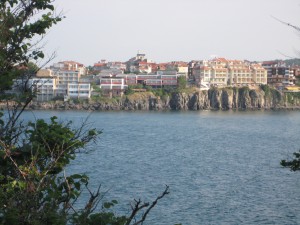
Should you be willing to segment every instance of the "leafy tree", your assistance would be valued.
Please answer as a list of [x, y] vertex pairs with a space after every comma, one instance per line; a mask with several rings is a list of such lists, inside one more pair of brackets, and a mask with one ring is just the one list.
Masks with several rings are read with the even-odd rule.
[[[35, 121], [26, 123], [20, 120], [21, 115], [33, 98], [35, 93], [26, 89], [26, 83], [32, 74], [39, 69], [33, 62], [45, 57], [38, 43], [33, 43], [33, 38], [42, 37], [52, 25], [62, 20], [62, 15], [56, 15], [52, 0], [0, 0], [0, 101], [8, 103], [5, 113], [0, 112], [0, 224], [81, 224], [112, 224], [117, 225], [142, 224], [151, 210], [159, 200], [169, 193], [168, 187], [151, 203], [145, 203], [140, 200], [134, 200], [131, 213], [119, 216], [112, 212], [111, 208], [118, 202], [114, 200], [101, 204], [102, 208], [98, 207], [102, 198], [100, 188], [94, 192], [90, 190], [88, 186], [89, 180], [88, 176], [81, 174], [66, 174], [64, 169], [70, 162], [76, 158], [76, 153], [90, 142], [95, 141], [101, 132], [94, 129], [88, 129], [85, 122], [78, 129], [74, 129], [71, 122], [59, 123], [55, 116], [48, 122], [39, 119]], [[24, 78], [24, 86], [20, 95], [10, 94], [6, 91], [11, 89], [14, 79]], [[90, 197], [87, 201], [83, 209], [76, 209], [75, 204], [84, 188], [90, 193]]]
[[178, 89], [182, 89], [186, 88], [187, 82], [186, 78], [184, 76], [180, 76], [179, 78], [178, 76]]
[[54, 7], [51, 0], [2, 0], [0, 3], [0, 75], [0, 93], [10, 88], [12, 84], [13, 79], [19, 76], [17, 72], [19, 67], [23, 67], [28, 65], [30, 59], [36, 60], [45, 56], [36, 43], [32, 43], [33, 37], [41, 36], [45, 34], [48, 28], [60, 21], [62, 18], [59, 14], [57, 17], [54, 13]]

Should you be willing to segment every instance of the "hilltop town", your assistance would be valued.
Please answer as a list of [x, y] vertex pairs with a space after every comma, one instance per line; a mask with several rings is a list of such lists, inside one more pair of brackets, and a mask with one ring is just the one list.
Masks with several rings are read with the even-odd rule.
[[[39, 102], [46, 102], [54, 99], [58, 99], [66, 101], [69, 99], [88, 99], [99, 96], [109, 97], [122, 96], [130, 91], [133, 92], [142, 92], [148, 90], [177, 88], [182, 82], [189, 87], [197, 88], [200, 90], [207, 90], [213, 87], [242, 87], [246, 86], [252, 88], [267, 84], [272, 87], [280, 91], [291, 91], [296, 92], [300, 90], [297, 86], [297, 77], [300, 77], [300, 67], [297, 65], [288, 65], [283, 61], [277, 60], [273, 61], [253, 62], [242, 60], [233, 60], [222, 58], [215, 58], [208, 60], [195, 60], [188, 62], [174, 61], [166, 63], [156, 63], [148, 59], [145, 54], [138, 53], [135, 57], [131, 58], [126, 62], [110, 62], [103, 60], [97, 62], [92, 66], [87, 67], [80, 63], [73, 61], [64, 61], [56, 63], [47, 68], [39, 70], [36, 74], [31, 75], [27, 83], [28, 87], [37, 92], [35, 100]], [[16, 91], [24, 79], [15, 80], [12, 91]]]

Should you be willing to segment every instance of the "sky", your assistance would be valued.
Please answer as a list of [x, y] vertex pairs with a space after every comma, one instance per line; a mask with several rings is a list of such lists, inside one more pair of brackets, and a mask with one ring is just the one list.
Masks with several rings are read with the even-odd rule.
[[135, 56], [138, 52], [146, 54], [148, 58], [156, 62], [185, 61], [208, 59], [215, 57], [256, 61], [276, 59], [285, 59], [289, 57], [297, 57], [297, 52], [300, 48], [300, 34], [291, 28], [279, 22], [274, 17], [291, 24], [300, 26], [300, 0], [56, 0], [55, 4], [57, 12], [63, 12], [65, 19], [50, 29], [45, 39], [46, 44], [45, 51], [47, 56], [55, 51], [57, 55], [54, 61], [71, 60], [77, 61], [86, 65], [92, 65], [102, 59], [110, 61], [126, 61]]

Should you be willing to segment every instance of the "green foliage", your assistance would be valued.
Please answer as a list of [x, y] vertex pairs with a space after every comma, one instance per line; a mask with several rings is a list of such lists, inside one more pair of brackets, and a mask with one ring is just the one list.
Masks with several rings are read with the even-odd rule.
[[[95, 192], [90, 191], [88, 186], [89, 178], [84, 174], [66, 174], [64, 170], [69, 163], [76, 158], [76, 152], [85, 147], [89, 142], [95, 141], [100, 132], [95, 129], [87, 129], [85, 123], [77, 129], [73, 128], [71, 122], [59, 123], [56, 117], [52, 117], [49, 122], [39, 119], [33, 122], [25, 123], [20, 120], [21, 115], [34, 96], [34, 93], [24, 87], [23, 92], [20, 99], [16, 99], [14, 95], [5, 95], [5, 91], [10, 89], [14, 79], [23, 77], [26, 82], [38, 68], [32, 61], [44, 58], [43, 51], [31, 41], [43, 36], [51, 26], [62, 19], [61, 15], [55, 16], [53, 0], [0, 0], [0, 101], [7, 101], [12, 105], [6, 109], [6, 117], [0, 111], [0, 224], [14, 225], [65, 224], [100, 224], [131, 225], [136, 218], [143, 218], [133, 224], [142, 224], [150, 211], [157, 203], [157, 201], [169, 193], [167, 187], [163, 194], [157, 197], [153, 203], [142, 203], [138, 201], [132, 205], [132, 213], [128, 216], [118, 216], [111, 210], [117, 203], [116, 201], [106, 202], [100, 210], [98, 206], [102, 198], [100, 188]], [[75, 209], [74, 205], [84, 188], [91, 195], [82, 209]], [[140, 211], [145, 208], [145, 212]]]
[[265, 96], [269, 96], [271, 92], [270, 89], [269, 85], [265, 84], [266, 85], [262, 84], [261, 83], [260, 88], [265, 92]]
[[105, 202], [102, 207], [103, 212], [92, 214], [87, 217], [84, 213], [80, 214], [76, 213], [73, 218], [72, 220], [72, 224], [77, 225], [85, 224], [86, 225], [109, 225], [107, 224], [116, 225], [125, 225], [128, 220], [129, 219], [125, 216], [118, 216], [114, 213], [108, 210], [115, 206], [115, 205], [119, 203], [115, 200], [110, 201], [112, 202]]
[[286, 99], [288, 103], [293, 104], [294, 102], [294, 95], [293, 97], [292, 93], [285, 93]]
[[240, 88], [239, 87], [238, 92], [240, 96], [245, 96], [246, 94], [244, 93], [249, 93], [250, 90], [248, 86], [245, 86]]
[[52, 98], [52, 101], [55, 101], [53, 102], [58, 101], [64, 101], [64, 97], [62, 96], [54, 96], [56, 97]]
[[100, 94], [102, 94], [102, 89], [98, 86], [100, 85], [93, 84], [92, 86], [93, 92]]
[[152, 92], [155, 96], [159, 96], [160, 98], [164, 98], [168, 96], [170, 96], [171, 92], [171, 90], [166, 88], [160, 88], [156, 89], [153, 89]]
[[288, 103], [293, 104], [298, 100], [300, 100], [300, 92], [286, 92], [285, 95], [286, 99]]
[[299, 86], [300, 86], [300, 77], [296, 77], [296, 85]]
[[11, 137], [11, 132], [6, 132], [5, 127], [5, 121], [1, 118], [0, 157], [0, 172], [1, 176], [0, 183], [0, 224], [39, 224], [43, 221], [53, 224], [65, 224], [69, 219], [70, 214], [68, 213], [72, 206], [72, 202], [78, 198], [84, 185], [88, 184], [88, 179], [87, 175], [75, 174], [68, 176], [62, 173], [64, 168], [76, 157], [76, 151], [82, 148], [88, 143], [93, 140], [101, 133], [94, 129], [90, 130], [78, 129], [80, 130], [72, 130], [70, 126], [71, 122], [66, 124], [58, 123], [56, 117], [52, 117], [50, 123], [47, 123], [43, 120], [38, 120], [34, 123], [30, 122], [26, 125], [15, 129], [18, 135], [21, 129], [25, 132], [24, 136], [14, 136], [16, 140]]
[[293, 153], [293, 154], [295, 158], [291, 160], [282, 160], [280, 164], [284, 167], [289, 168], [293, 171], [297, 171], [300, 170], [300, 150], [298, 154], [298, 152]]
[[[51, 117], [49, 124], [43, 120], [39, 119], [35, 122], [28, 122], [27, 124], [18, 126], [14, 125], [12, 130], [6, 130], [7, 125], [3, 117], [3, 113], [0, 113], [0, 208], [0, 224], [78, 224], [101, 224], [106, 225], [111, 224], [120, 225], [129, 224], [137, 218], [142, 218], [139, 224], [143, 222], [152, 208], [157, 204], [158, 200], [162, 198], [169, 193], [168, 188], [150, 204], [137, 201], [132, 205], [132, 211], [130, 216], [123, 215], [119, 216], [111, 210], [118, 202], [114, 200], [102, 203], [102, 210], [98, 206], [102, 198], [99, 188], [95, 194], [88, 187], [89, 178], [83, 174], [75, 174], [69, 175], [65, 174], [64, 169], [70, 162], [76, 158], [76, 152], [84, 147], [92, 141], [94, 141], [101, 132], [94, 129], [86, 129], [84, 124], [78, 129], [72, 129], [72, 122], [64, 123], [59, 123], [56, 117]], [[84, 188], [90, 192], [90, 196], [84, 208], [75, 210], [74, 205]], [[148, 209], [139, 216], [138, 215], [142, 209]]]
[[265, 85], [261, 84], [263, 85], [260, 85], [260, 88], [265, 92], [265, 96], [268, 97], [270, 97], [272, 95], [277, 101], [281, 101], [282, 97], [281, 93], [277, 90], [273, 88], [272, 88], [268, 85], [267, 84]]
[[179, 76], [178, 79], [178, 89], [180, 90], [185, 89], [187, 85], [187, 81], [185, 77], [183, 76]]
[[32, 41], [33, 37], [44, 35], [50, 27], [60, 21], [63, 17], [54, 15], [54, 7], [51, 0], [30, 1], [10, 0], [4, 0], [0, 2], [0, 79], [0, 93], [10, 88], [13, 79], [18, 77], [19, 75], [16, 71], [24, 66], [27, 67], [30, 60], [37, 60], [45, 56], [39, 48], [34, 48]]
[[144, 89], [145, 88], [142, 84], [139, 84], [135, 85], [129, 85], [128, 88], [125, 93], [126, 95], [130, 95], [134, 93], [135, 93], [134, 89]]
[[271, 89], [271, 92], [273, 96], [277, 101], [281, 101], [282, 97], [281, 93], [277, 90], [275, 89]]
[[88, 99], [73, 98], [68, 100], [70, 103], [78, 104], [81, 104], [88, 103]]
[[122, 99], [122, 97], [116, 96], [111, 97], [101, 96], [102, 95], [98, 96], [96, 95], [91, 97], [91, 101], [90, 101], [91, 103], [95, 102], [108, 103], [119, 103]]

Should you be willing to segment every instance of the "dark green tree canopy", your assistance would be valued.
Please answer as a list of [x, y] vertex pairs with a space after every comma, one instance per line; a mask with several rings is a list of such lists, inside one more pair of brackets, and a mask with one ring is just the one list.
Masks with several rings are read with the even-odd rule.
[[293, 153], [294, 157], [294, 159], [288, 160], [283, 160], [281, 161], [281, 165], [284, 167], [290, 168], [293, 171], [299, 171], [300, 169], [300, 151], [298, 152]]
[[55, 15], [54, 8], [52, 0], [1, 0], [0, 3], [0, 75], [0, 93], [10, 88], [13, 79], [19, 76], [17, 72], [18, 68], [26, 67], [30, 60], [37, 60], [44, 57], [44, 55], [38, 44], [32, 42], [33, 38], [42, 37], [52, 25], [57, 23], [62, 19], [62, 15]]

